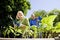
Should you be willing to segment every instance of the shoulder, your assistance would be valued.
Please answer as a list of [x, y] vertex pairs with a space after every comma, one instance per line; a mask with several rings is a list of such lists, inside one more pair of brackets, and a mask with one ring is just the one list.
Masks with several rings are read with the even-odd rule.
[[43, 17], [39, 16], [38, 19], [41, 20], [42, 18]]
[[23, 21], [28, 21], [30, 19], [24, 18]]
[[27, 20], [27, 18], [22, 19], [25, 20]]

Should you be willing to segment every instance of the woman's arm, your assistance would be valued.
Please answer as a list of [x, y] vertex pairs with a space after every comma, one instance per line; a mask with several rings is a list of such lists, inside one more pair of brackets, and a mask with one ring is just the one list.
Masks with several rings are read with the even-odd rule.
[[24, 19], [22, 24], [28, 26], [30, 26], [29, 21], [29, 19], [25, 19], [27, 18]]

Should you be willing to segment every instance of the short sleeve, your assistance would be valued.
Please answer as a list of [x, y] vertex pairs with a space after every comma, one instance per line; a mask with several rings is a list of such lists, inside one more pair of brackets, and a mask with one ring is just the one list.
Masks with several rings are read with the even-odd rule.
[[41, 20], [42, 20], [42, 17], [39, 16], [38, 19]]
[[32, 26], [32, 20], [29, 20], [30, 26]]

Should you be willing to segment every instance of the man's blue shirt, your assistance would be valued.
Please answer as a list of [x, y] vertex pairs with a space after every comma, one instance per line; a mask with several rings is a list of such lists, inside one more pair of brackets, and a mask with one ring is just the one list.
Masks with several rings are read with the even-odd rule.
[[37, 26], [39, 25], [39, 21], [42, 19], [39, 15], [39, 17], [33, 20], [34, 19], [30, 19], [30, 26], [34, 25]]

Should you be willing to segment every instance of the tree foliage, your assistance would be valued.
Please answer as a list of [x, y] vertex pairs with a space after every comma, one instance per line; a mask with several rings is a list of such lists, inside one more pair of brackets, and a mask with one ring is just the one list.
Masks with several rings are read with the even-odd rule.
[[60, 10], [58, 9], [54, 9], [46, 12], [47, 11], [43, 10], [34, 11], [34, 14], [37, 16], [41, 16], [42, 18], [47, 17], [51, 15], [57, 15], [56, 19], [54, 21], [54, 26], [55, 24], [55, 23], [60, 22]]
[[38, 10], [40, 11], [36, 11], [32, 12], [37, 16], [39, 16], [43, 17], [47, 16], [47, 12], [44, 10]]
[[17, 12], [17, 11], [21, 10], [19, 11], [23, 11], [24, 15], [26, 15], [28, 10], [32, 7], [30, 7], [30, 2], [26, 0], [0, 0], [0, 25], [4, 25], [11, 24], [11, 21], [13, 21], [9, 18], [10, 14], [14, 19]]
[[60, 22], [60, 10], [58, 9], [53, 9], [55, 10], [50, 10], [52, 11], [48, 12], [48, 15], [57, 15], [56, 19], [54, 21], [55, 23], [54, 24], [58, 22]]

